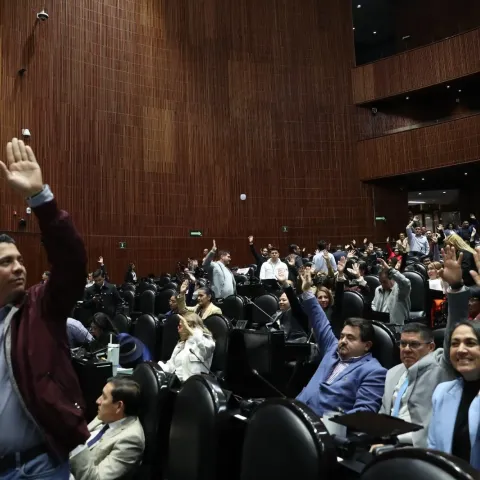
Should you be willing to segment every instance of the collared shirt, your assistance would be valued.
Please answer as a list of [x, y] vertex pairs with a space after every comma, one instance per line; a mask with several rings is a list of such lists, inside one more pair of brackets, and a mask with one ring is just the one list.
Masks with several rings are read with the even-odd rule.
[[[328, 271], [328, 266], [324, 257], [324, 252], [322, 251], [314, 256], [313, 261], [315, 269], [315, 272], [320, 272], [327, 273]], [[335, 271], [337, 271], [337, 265], [334, 256], [330, 253], [329, 252], [329, 257], [332, 268]]]
[[72, 318], [67, 318], [67, 334], [70, 348], [75, 348], [87, 343], [93, 341], [93, 337], [80, 321]]
[[361, 355], [363, 356], [353, 357], [344, 361], [339, 358], [339, 361], [335, 366], [332, 372], [328, 378], [326, 382], [328, 385], [332, 384], [337, 377], [351, 364], [363, 358], [366, 355]]
[[[15, 392], [6, 358], [5, 345], [6, 340], [5, 335], [5, 320], [8, 314], [9, 308], [4, 307], [0, 309], [0, 456], [16, 452], [22, 452], [43, 443], [44, 439], [36, 426], [22, 405], [22, 401]], [[47, 184], [41, 193], [29, 200], [29, 205], [34, 208], [53, 199], [53, 195]]]
[[410, 249], [411, 252], [419, 252], [425, 255], [428, 255], [430, 250], [429, 244], [426, 236], [422, 235], [417, 236], [416, 233], [415, 235], [410, 227], [407, 231]]
[[260, 280], [274, 279], [275, 280], [278, 273], [282, 271], [288, 274], [288, 269], [287, 265], [279, 260], [275, 263], [270, 260], [264, 262], [261, 268], [260, 275]]

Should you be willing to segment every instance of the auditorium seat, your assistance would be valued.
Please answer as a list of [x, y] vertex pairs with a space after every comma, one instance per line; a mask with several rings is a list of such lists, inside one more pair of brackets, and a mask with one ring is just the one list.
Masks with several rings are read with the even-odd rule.
[[438, 328], [440, 329], [433, 330], [433, 334], [436, 348], [443, 348], [443, 344], [445, 335], [445, 328]]
[[284, 399], [271, 399], [259, 406], [254, 412], [249, 421], [246, 431], [242, 455], [241, 472], [241, 480], [315, 480], [335, 478], [334, 476], [337, 465], [337, 456], [333, 441], [319, 417], [305, 405], [297, 401]]
[[161, 343], [162, 339], [163, 327], [158, 319], [154, 316], [150, 314], [142, 314], [137, 320], [134, 329], [134, 336], [143, 342], [143, 343], [149, 350], [154, 360], [158, 362], [160, 355]]
[[372, 350], [372, 354], [384, 368], [389, 369], [400, 363], [399, 350], [396, 344], [395, 337], [391, 330], [383, 323], [376, 321], [372, 321], [375, 332], [375, 341]]
[[184, 383], [177, 396], [174, 408], [170, 431], [168, 474], [168, 480], [218, 480], [230, 478], [228, 471], [219, 472], [217, 467], [220, 459], [221, 437], [222, 429], [228, 428], [228, 418], [221, 416], [227, 409], [227, 398], [224, 392], [213, 378], [205, 375], [196, 375], [191, 377]]
[[131, 322], [130, 318], [123, 314], [119, 313], [120, 314], [117, 314], [113, 317], [112, 322], [115, 327], [119, 333], [130, 333]]
[[458, 458], [439, 451], [419, 449], [417, 448], [397, 448], [379, 455], [371, 462], [366, 466], [361, 476], [361, 480], [376, 480], [380, 479], [397, 480], [403, 480], [407, 479], [416, 480], [471, 480], [478, 479], [478, 472], [466, 462]]
[[212, 315], [204, 319], [204, 324], [211, 332], [215, 341], [215, 349], [212, 362], [211, 369], [215, 374], [221, 378], [225, 374], [230, 334], [232, 330], [232, 325], [228, 319], [221, 315]]
[[125, 284], [122, 284], [121, 289], [123, 292], [130, 291], [135, 292], [136, 288], [135, 285], [127, 283], [123, 283]]
[[238, 320], [247, 320], [246, 311], [246, 306], [244, 298], [238, 295], [232, 295], [225, 298], [221, 304], [220, 308], [221, 308], [223, 314], [228, 318], [233, 321]]
[[[253, 303], [252, 310], [252, 323], [259, 325], [264, 325], [272, 322], [271, 316], [275, 314], [279, 309], [279, 305], [278, 300], [276, 296], [272, 294], [266, 294], [256, 297]], [[265, 313], [261, 312], [262, 309]]]
[[155, 303], [155, 315], [161, 314], [165, 314], [170, 311], [169, 301], [172, 296], [176, 296], [177, 294], [176, 290], [170, 289], [164, 289], [159, 292], [156, 296]]
[[411, 305], [411, 309], [409, 317], [409, 322], [420, 322], [425, 323], [427, 320], [426, 316], [427, 314], [427, 297], [428, 287], [425, 279], [421, 274], [416, 271], [405, 271], [403, 275], [411, 281], [411, 291], [410, 295]]
[[377, 287], [381, 286], [381, 284], [378, 276], [374, 275], [365, 275], [364, 279], [369, 287], [370, 291], [368, 295], [365, 299], [365, 301], [369, 304], [371, 304], [373, 300]]
[[128, 307], [128, 309], [129, 315], [134, 309], [135, 298], [135, 294], [134, 290], [125, 290], [123, 293], [123, 298]]
[[168, 451], [169, 430], [173, 409], [174, 394], [168, 388], [169, 378], [155, 362], [146, 362], [136, 366], [131, 378], [140, 385], [142, 398], [142, 409], [139, 418], [144, 430], [145, 438], [145, 450], [141, 467], [135, 476], [137, 480], [145, 480], [157, 478], [163, 478], [162, 473], [166, 471], [165, 465]]
[[176, 291], [178, 290], [178, 284], [172, 281], [171, 281], [167, 283], [164, 288]]
[[155, 315], [155, 292], [151, 290], [146, 290], [141, 293], [140, 298], [139, 304], [140, 310], [142, 314], [146, 314]]
[[426, 279], [428, 279], [428, 274], [427, 269], [423, 263], [416, 263], [414, 264], [413, 264], [415, 271], [419, 273]]
[[136, 293], [141, 295], [144, 291], [149, 290], [156, 292], [157, 290], [157, 286], [154, 284], [147, 282], [142, 282], [144, 281], [140, 282], [136, 290]]
[[344, 319], [355, 317], [359, 318], [363, 317], [365, 308], [365, 302], [363, 297], [360, 293], [353, 291], [348, 290], [344, 292], [342, 310], [342, 315]]
[[169, 315], [163, 322], [162, 327], [161, 344], [159, 352], [159, 360], [166, 362], [170, 359], [175, 347], [179, 340], [178, 328], [179, 322], [179, 315]]

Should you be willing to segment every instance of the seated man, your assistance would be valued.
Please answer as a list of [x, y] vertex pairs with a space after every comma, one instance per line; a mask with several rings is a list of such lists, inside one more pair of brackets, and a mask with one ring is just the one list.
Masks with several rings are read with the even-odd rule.
[[97, 399], [98, 409], [98, 416], [88, 426], [90, 437], [86, 444], [78, 447], [70, 453], [70, 467], [75, 480], [112, 480], [127, 478], [141, 461], [145, 446], [145, 441], [143, 429], [137, 416], [141, 406], [140, 389], [139, 385], [130, 378], [120, 377], [114, 377], [105, 385], [101, 396]]
[[382, 267], [379, 277], [381, 284], [375, 291], [375, 295], [371, 307], [374, 312], [390, 313], [390, 322], [399, 325], [404, 325], [410, 314], [411, 304], [410, 298], [411, 286], [410, 280], [408, 279], [396, 269], [392, 268], [382, 259], [377, 259]]
[[80, 321], [70, 317], [67, 320], [67, 334], [70, 348], [80, 347], [93, 341], [93, 337], [90, 333]]
[[315, 335], [322, 359], [313, 377], [297, 398], [311, 408], [317, 415], [322, 416], [325, 412], [332, 411], [351, 413], [358, 411], [370, 411], [375, 413], [379, 410], [384, 390], [386, 371], [370, 353], [374, 340], [374, 330], [370, 321], [359, 318], [348, 319], [345, 323], [339, 341], [334, 335], [329, 321], [314, 295], [309, 291], [312, 286], [311, 273], [302, 272], [303, 307], [308, 316]]
[[409, 433], [397, 437], [400, 443], [407, 443], [419, 448], [427, 448], [427, 435], [432, 413], [432, 398], [434, 390], [439, 383], [455, 379], [455, 374], [450, 362], [450, 346], [449, 341], [453, 328], [457, 322], [467, 317], [469, 291], [463, 287], [461, 261], [456, 259], [455, 248], [446, 247], [444, 268], [441, 272], [442, 278], [451, 285], [448, 294], [449, 315], [444, 337], [443, 348], [435, 349], [433, 333], [428, 327], [418, 323], [412, 323], [404, 327], [401, 334], [400, 347], [400, 357], [402, 363], [390, 369], [387, 373], [385, 389], [380, 413], [394, 416], [406, 421], [421, 425], [425, 428], [417, 432]]

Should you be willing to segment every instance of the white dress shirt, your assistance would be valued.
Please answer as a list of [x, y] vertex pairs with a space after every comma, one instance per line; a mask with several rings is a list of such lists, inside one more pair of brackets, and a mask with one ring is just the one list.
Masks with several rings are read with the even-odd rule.
[[[398, 418], [407, 422], [411, 423], [411, 417], [408, 408], [408, 402], [405, 401], [408, 388], [407, 388], [402, 397], [398, 414]], [[392, 398], [391, 409], [390, 415], [392, 415], [394, 411], [394, 408], [397, 397], [399, 391], [406, 379], [409, 372], [407, 368], [400, 378], [394, 390]], [[402, 443], [407, 443], [409, 444], [413, 443], [411, 432], [398, 436], [399, 441]]]
[[274, 264], [270, 258], [269, 260], [263, 263], [261, 268], [260, 275], [260, 280], [274, 279], [275, 280], [279, 272], [283, 271], [288, 274], [288, 268], [286, 264], [279, 260], [278, 260]]

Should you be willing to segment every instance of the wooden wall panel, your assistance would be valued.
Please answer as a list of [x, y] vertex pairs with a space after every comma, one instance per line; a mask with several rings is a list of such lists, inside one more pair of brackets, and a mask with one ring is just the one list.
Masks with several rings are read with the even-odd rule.
[[[221, 248], [231, 248], [234, 264], [250, 261], [246, 236], [254, 234], [260, 244], [277, 243], [283, 250], [290, 241], [313, 248], [320, 236], [335, 242], [372, 235], [371, 191], [360, 183], [355, 163], [350, 70], [354, 62], [349, 2], [307, 0], [298, 3], [285, 0], [105, 0], [45, 1], [51, 19], [36, 25], [37, 0], [0, 0], [1, 69], [0, 86], [1, 109], [0, 138], [6, 141], [26, 126], [33, 134], [31, 142], [60, 204], [72, 214], [86, 242], [92, 270], [98, 255], [103, 254], [114, 281], [121, 281], [128, 262], [135, 261], [141, 275], [173, 269], [178, 258], [199, 257], [214, 237]], [[34, 277], [47, 267], [38, 252], [38, 231], [30, 219], [25, 233], [20, 235]], [[21, 199], [11, 197], [0, 183], [0, 229], [17, 231], [12, 211], [23, 209]], [[203, 230], [204, 239], [189, 239], [189, 229]], [[28, 70], [22, 79], [15, 74], [24, 64]], [[127, 241], [127, 250], [119, 250], [118, 241]], [[240, 193], [248, 194], [245, 203], [239, 200]], [[282, 233], [281, 226], [288, 225], [288, 233]]]
[[361, 180], [368, 180], [448, 166], [480, 160], [480, 114], [470, 117], [423, 128], [361, 141], [357, 142], [357, 154], [360, 176]]
[[362, 66], [352, 69], [353, 98], [355, 103], [359, 104], [401, 94], [469, 75], [480, 71], [480, 29], [476, 29], [427, 46], [415, 49]]

